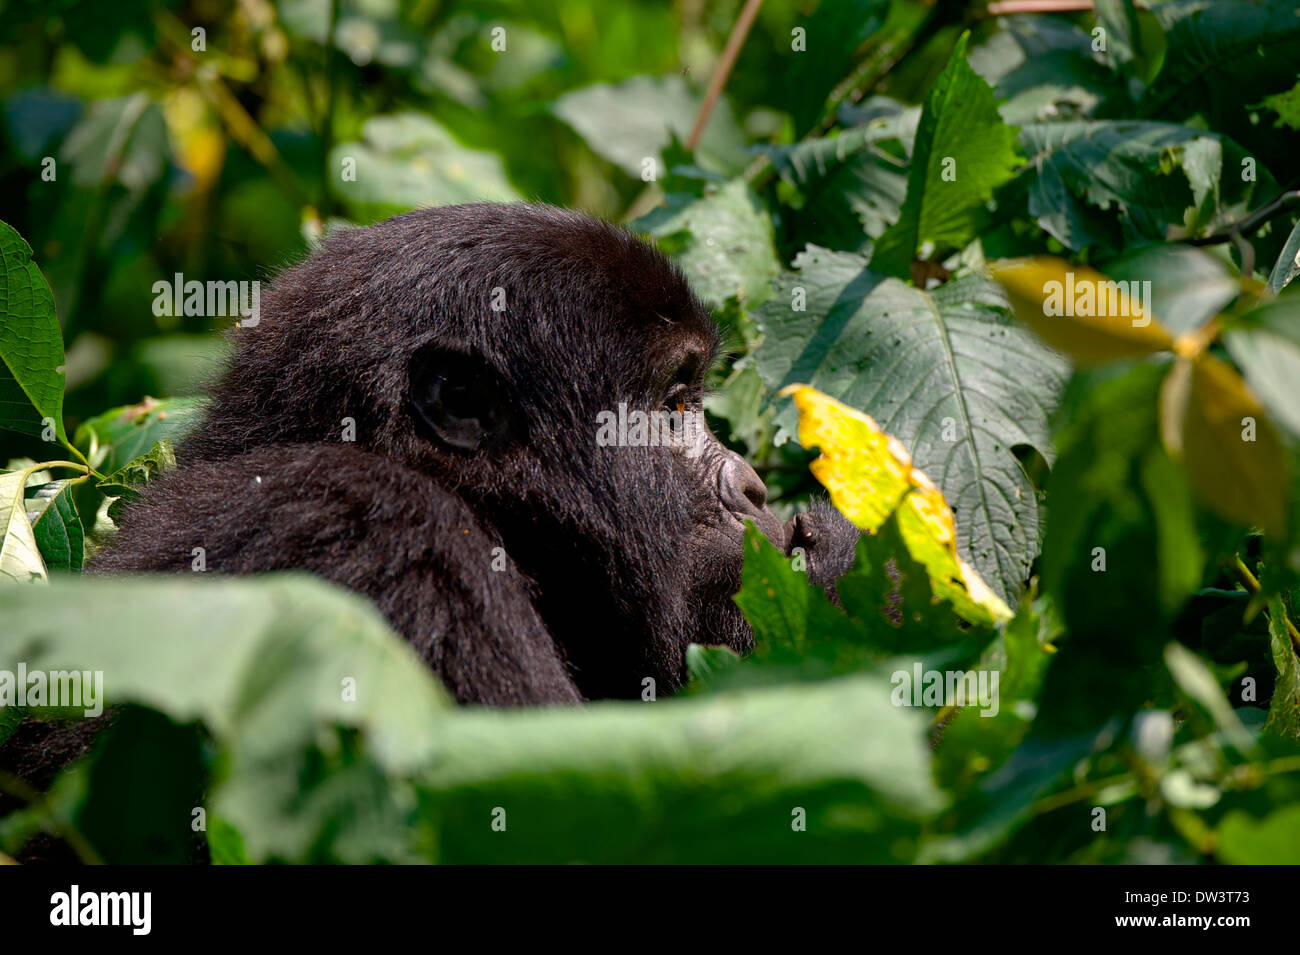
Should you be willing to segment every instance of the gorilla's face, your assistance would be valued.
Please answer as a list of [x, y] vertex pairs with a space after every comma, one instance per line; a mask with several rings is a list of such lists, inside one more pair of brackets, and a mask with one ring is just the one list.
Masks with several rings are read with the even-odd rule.
[[[704, 380], [716, 356], [718, 329], [678, 274], [656, 251], [605, 225], [576, 217], [558, 224], [552, 243], [497, 275], [501, 312], [484, 306], [474, 333], [429, 339], [415, 350], [407, 370], [406, 414], [426, 447], [415, 451], [417, 466], [435, 471], [475, 505], [500, 537], [505, 551], [537, 585], [537, 606], [565, 654], [581, 691], [589, 698], [638, 695], [645, 676], [667, 691], [683, 679], [685, 647], [692, 642], [750, 649], [752, 635], [732, 598], [740, 583], [745, 521], [751, 521], [779, 547], [789, 534], [767, 506], [765, 486], [753, 469], [711, 433], [703, 414]], [[572, 273], [582, 276], [558, 294], [540, 278]], [[603, 674], [627, 674], [616, 687]]]

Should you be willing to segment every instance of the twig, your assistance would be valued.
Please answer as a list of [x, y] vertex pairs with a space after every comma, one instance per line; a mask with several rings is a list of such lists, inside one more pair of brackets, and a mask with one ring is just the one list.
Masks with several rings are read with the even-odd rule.
[[710, 79], [706, 94], [685, 147], [692, 152], [696, 149], [712, 111], [727, 81], [763, 1], [759, 0], [747, 0], [730, 34], [719, 62]]
[[330, 155], [334, 142], [334, 118], [338, 87], [336, 42], [335, 37], [340, 9], [340, 0], [332, 0], [330, 6], [328, 30], [325, 45], [326, 101], [320, 125], [322, 160], [322, 175], [320, 216], [324, 219], [332, 212], [332, 200]]
[[1094, 6], [1092, 0], [1002, 0], [1002, 2], [991, 3], [988, 8], [988, 13], [994, 16], [1014, 14], [1073, 12], [1093, 10]]
[[1255, 254], [1254, 249], [1244, 238], [1244, 234], [1251, 232], [1285, 210], [1288, 205], [1300, 198], [1300, 190], [1294, 190], [1281, 194], [1271, 201], [1240, 220], [1231, 224], [1221, 231], [1202, 237], [1189, 240], [1189, 244], [1196, 246], [1207, 246], [1231, 241], [1238, 250], [1242, 263], [1241, 270], [1244, 275], [1250, 276], [1253, 272]]

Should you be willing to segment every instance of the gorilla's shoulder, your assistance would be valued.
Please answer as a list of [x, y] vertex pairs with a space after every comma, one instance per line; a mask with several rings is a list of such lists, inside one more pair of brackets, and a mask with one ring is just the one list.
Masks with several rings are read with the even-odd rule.
[[381, 555], [368, 553], [373, 547], [383, 547], [383, 559], [368, 572], [382, 573], [382, 567], [431, 560], [471, 534], [480, 544], [485, 534], [467, 505], [426, 475], [347, 443], [276, 445], [254, 449], [229, 460], [199, 460], [146, 487], [143, 498], [125, 509], [117, 535], [91, 562], [92, 573], [192, 570], [197, 547], [202, 550], [204, 568], [211, 571], [232, 573], [368, 562]]

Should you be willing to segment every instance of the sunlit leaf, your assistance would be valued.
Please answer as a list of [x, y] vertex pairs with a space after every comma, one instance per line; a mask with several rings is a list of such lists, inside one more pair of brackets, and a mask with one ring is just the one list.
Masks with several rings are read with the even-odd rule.
[[910, 455], [896, 439], [880, 430], [873, 419], [805, 386], [792, 386], [784, 392], [793, 396], [800, 415], [799, 438], [804, 447], [820, 449], [821, 455], [810, 467], [829, 492], [837, 508], [860, 529], [874, 534], [888, 516], [898, 510], [900, 529], [911, 556], [927, 569], [936, 594], [952, 603], [957, 612], [970, 621], [988, 624], [1011, 618], [1011, 610], [991, 591], [975, 571], [957, 555], [955, 520], [941, 492], [922, 472], [913, 467]]

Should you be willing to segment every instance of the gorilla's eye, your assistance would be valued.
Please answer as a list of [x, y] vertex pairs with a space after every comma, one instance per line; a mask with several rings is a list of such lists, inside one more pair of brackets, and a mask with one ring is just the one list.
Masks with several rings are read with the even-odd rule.
[[690, 384], [680, 383], [670, 387], [664, 399], [663, 410], [670, 428], [674, 436], [681, 437], [686, 434], [688, 424], [687, 419], [701, 398], [696, 387]]
[[498, 445], [512, 437], [515, 423], [505, 384], [488, 361], [478, 355], [453, 349], [429, 346], [418, 351], [412, 358], [410, 368], [410, 401], [412, 410], [423, 431], [447, 446], [463, 450], [475, 450], [484, 446]]

